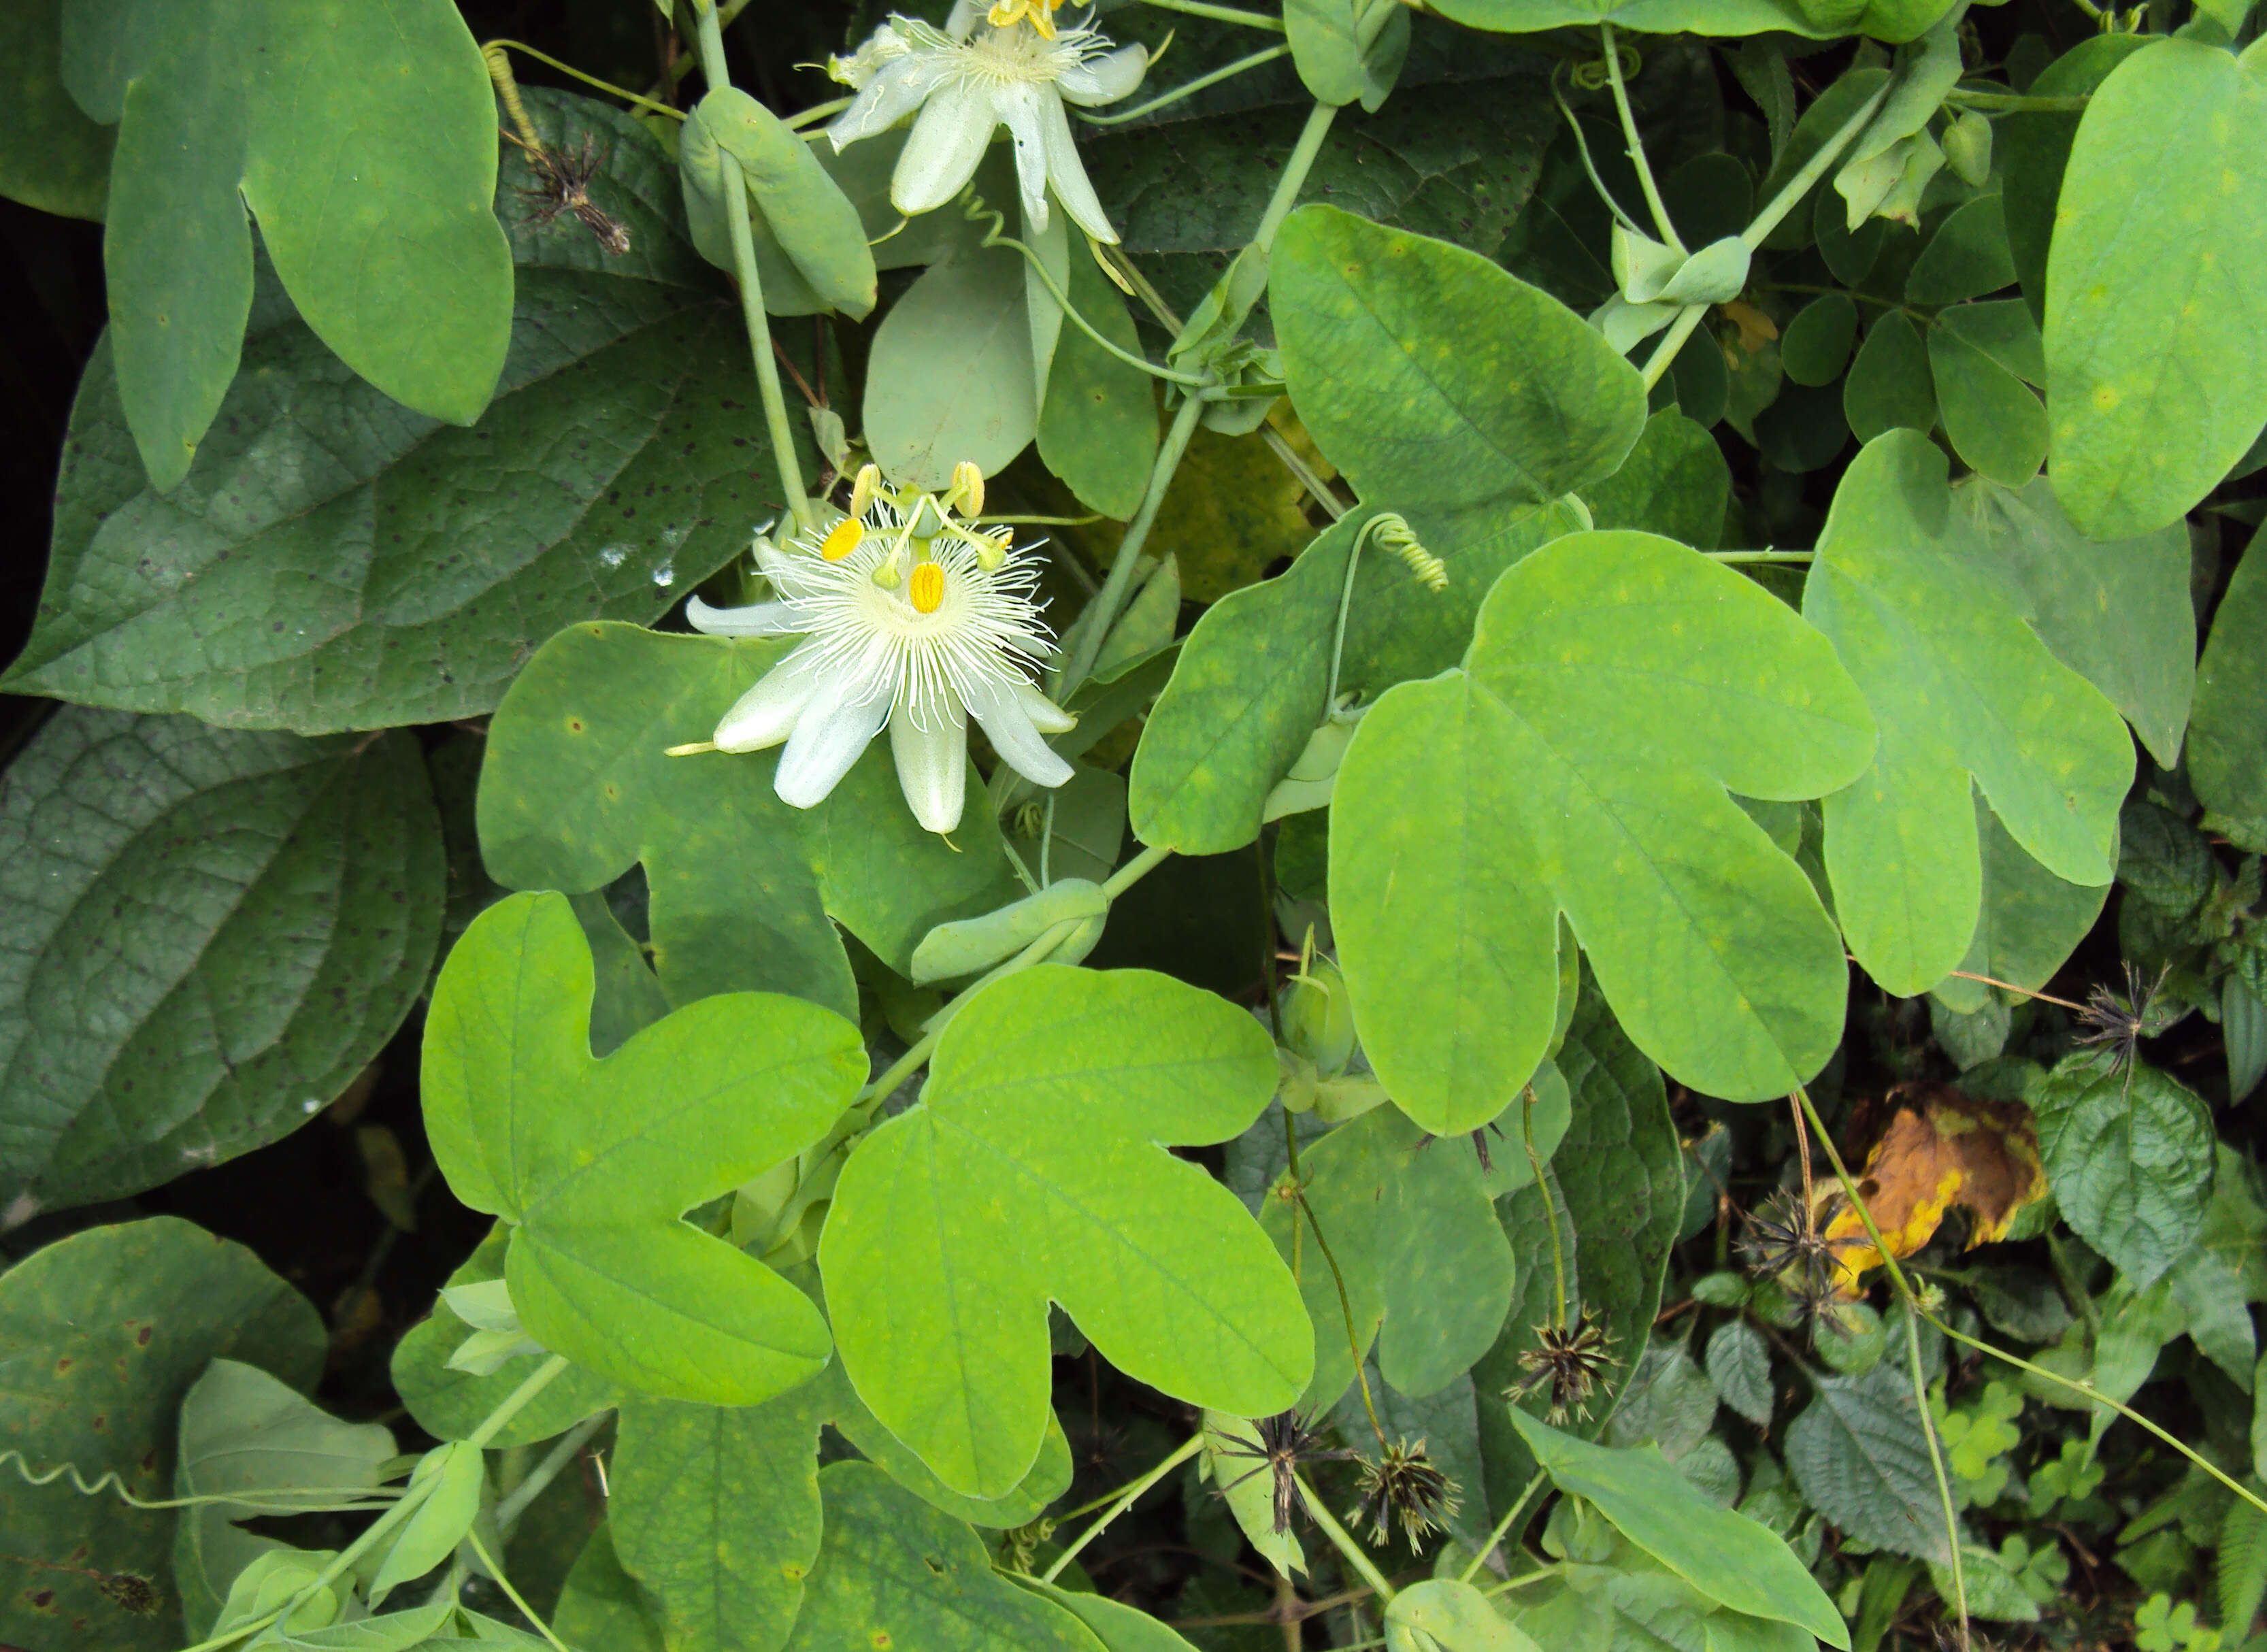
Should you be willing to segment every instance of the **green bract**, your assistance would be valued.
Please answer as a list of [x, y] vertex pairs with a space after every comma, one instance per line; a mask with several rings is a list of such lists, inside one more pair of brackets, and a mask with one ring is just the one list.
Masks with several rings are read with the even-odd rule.
[[591, 952], [567, 901], [555, 895], [521, 895], [499, 903], [466, 931], [439, 976], [425, 1035], [426, 1120], [437, 1157], [460, 1200], [516, 1223], [505, 1276], [528, 1334], [593, 1372], [648, 1392], [717, 1404], [751, 1405], [814, 1375], [828, 1356], [827, 1329], [803, 1296], [759, 1262], [680, 1220], [693, 1204], [728, 1191], [818, 1141], [848, 1104], [866, 1068], [854, 1027], [819, 1007], [769, 994], [723, 993], [675, 1011], [601, 1061], [588, 1054]]
[[[1219, 999], [1143, 971], [1088, 973], [1044, 966], [985, 988], [948, 1026], [918, 1106], [878, 1128], [844, 1167], [819, 1254], [844, 1369], [873, 1413], [954, 1490], [996, 1498], [1023, 1476], [1040, 1444], [1046, 1413], [1046, 1301], [1055, 1299], [1107, 1358], [1147, 1382], [1192, 1403], [1251, 1416], [1281, 1409], [1304, 1387], [1312, 1362], [1308, 1322], [1288, 1272], [1227, 1190], [1163, 1149], [1221, 1142], [1241, 1133], [1266, 1104], [1275, 1083], [1275, 1060], [1258, 1024]], [[1172, 1026], [1169, 1045], [1144, 1032]]]
[[1502, 1112], [1546, 1048], [1558, 995], [1558, 914], [1566, 915], [1621, 1023], [1639, 1046], [1685, 1082], [1735, 1099], [1781, 1095], [1823, 1065], [1840, 1032], [1845, 983], [1839, 943], [1805, 877], [1728, 796], [1799, 799], [1837, 790], [1861, 771], [1874, 746], [1873, 718], [1823, 640], [1756, 586], [1673, 542], [1628, 532], [1569, 535], [1513, 567], [1488, 595], [1464, 669], [1390, 692], [1366, 717], [1339, 775], [1332, 825], [1331, 898], [1359, 1023], [1371, 1058], [1400, 1107], [1429, 1130], [1470, 1129]]

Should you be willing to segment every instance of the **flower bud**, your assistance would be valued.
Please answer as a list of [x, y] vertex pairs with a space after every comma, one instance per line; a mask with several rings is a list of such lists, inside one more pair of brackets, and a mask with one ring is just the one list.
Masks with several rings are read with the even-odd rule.
[[964, 459], [957, 464], [954, 469], [949, 500], [957, 505], [960, 515], [965, 519], [972, 521], [982, 513], [985, 498], [985, 481], [982, 473], [972, 461]]
[[1353, 1054], [1355, 1032], [1348, 993], [1338, 966], [1326, 958], [1313, 957], [1283, 988], [1279, 1002], [1284, 1046], [1312, 1062], [1319, 1076], [1334, 1077], [1344, 1070]]
[[1947, 130], [1941, 143], [1947, 163], [1956, 175], [1972, 186], [1981, 187], [1990, 180], [1993, 136], [1991, 121], [1976, 110], [1963, 111]]

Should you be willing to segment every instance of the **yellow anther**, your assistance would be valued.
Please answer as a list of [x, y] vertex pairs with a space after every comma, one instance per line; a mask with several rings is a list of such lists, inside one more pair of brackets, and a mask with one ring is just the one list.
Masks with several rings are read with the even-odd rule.
[[864, 528], [855, 515], [847, 517], [834, 525], [825, 536], [820, 547], [821, 555], [828, 562], [840, 562], [855, 552], [863, 540]]
[[987, 21], [996, 27], [1007, 27], [1026, 18], [1043, 38], [1053, 40], [1056, 34], [1053, 15], [1064, 0], [995, 0], [987, 11]]
[[985, 496], [985, 480], [980, 469], [972, 461], [965, 459], [957, 464], [954, 469], [949, 498], [957, 507], [963, 518], [972, 522], [982, 513]]
[[862, 519], [873, 503], [880, 485], [880, 474], [876, 464], [869, 463], [861, 467], [855, 475], [849, 507], [850, 517]]
[[915, 611], [924, 614], [934, 613], [941, 605], [944, 596], [944, 578], [943, 568], [935, 562], [924, 561], [913, 569], [908, 586], [908, 594]]

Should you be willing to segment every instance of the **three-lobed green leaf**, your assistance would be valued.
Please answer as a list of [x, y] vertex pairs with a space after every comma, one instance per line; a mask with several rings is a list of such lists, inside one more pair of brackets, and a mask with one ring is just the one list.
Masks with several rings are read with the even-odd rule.
[[1310, 1325], [1289, 1274], [1232, 1193], [1164, 1147], [1214, 1143], [1239, 1134], [1266, 1104], [1277, 1082], [1273, 1048], [1257, 1022], [1221, 998], [1144, 971], [1089, 972], [1043, 965], [983, 988], [951, 1020], [935, 1051], [920, 1105], [876, 1128], [843, 1168], [818, 1254], [841, 1362], [862, 1399], [949, 1487], [996, 1498], [1022, 1479], [1041, 1445], [1049, 1394], [1047, 1301], [1057, 1301], [1105, 1357], [1128, 1375], [1193, 1404], [1252, 1417], [1284, 1408], [1305, 1385], [1312, 1360]]
[[590, 1056], [588, 1026], [594, 978], [589, 946], [565, 898], [547, 894], [513, 896], [481, 914], [452, 951], [437, 980], [424, 1039], [423, 1102], [435, 1156], [460, 1200], [516, 1223], [505, 1270], [513, 1303], [530, 1336], [596, 1375], [650, 1394], [720, 1404], [751, 1405], [816, 1374], [829, 1354], [825, 1325], [806, 1296], [758, 1260], [680, 1220], [691, 1206], [734, 1188], [817, 1142], [848, 1105], [868, 1064], [855, 1026], [804, 1001], [767, 994], [722, 993], [676, 1010], [599, 1061]]
[[1331, 824], [1331, 906], [1367, 1050], [1398, 1105], [1425, 1127], [1442, 1133], [1482, 1125], [1505, 1108], [1547, 1048], [1558, 1002], [1559, 914], [1565, 914], [1631, 1039], [1676, 1076], [1711, 1093], [1746, 1100], [1782, 1094], [1823, 1066], [1839, 1038], [1845, 985], [1840, 943], [1806, 877], [1728, 795], [1793, 800], [1838, 789], [1863, 768], [1874, 744], [1873, 718], [1825, 642], [1755, 584], [1671, 541], [1626, 532], [1571, 534], [1513, 567], [1488, 595], [1463, 671], [1394, 688], [1366, 716], [1340, 772]]

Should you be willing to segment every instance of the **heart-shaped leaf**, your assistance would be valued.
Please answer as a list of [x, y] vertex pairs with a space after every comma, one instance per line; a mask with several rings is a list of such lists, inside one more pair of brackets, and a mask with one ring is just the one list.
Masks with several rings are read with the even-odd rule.
[[2074, 884], [2105, 885], [2114, 873], [2117, 813], [2133, 776], [2132, 745], [2114, 707], [2078, 672], [2060, 662], [2021, 618], [1970, 513], [1953, 510], [1944, 453], [1919, 433], [1898, 430], [1870, 442], [1840, 481], [1804, 591], [1804, 616], [1831, 641], [1880, 722], [1881, 745], [1864, 778], [1825, 801], [1826, 862], [1844, 933], [1861, 966], [1888, 990], [1907, 995], [1925, 990], [1958, 965], [1975, 932], [1982, 891], [1971, 776], [2017, 842], [2055, 875]]
[[771, 994], [721, 994], [674, 1011], [599, 1061], [588, 1053], [594, 976], [590, 948], [565, 898], [543, 894], [510, 897], [481, 914], [451, 954], [436, 986], [424, 1041], [423, 1109], [436, 1157], [460, 1200], [515, 1223], [505, 1271], [512, 1301], [529, 1335], [594, 1374], [649, 1393], [716, 1404], [751, 1405], [814, 1375], [830, 1347], [824, 1321], [804, 1295], [752, 1256], [682, 1222], [685, 1210], [743, 1184], [817, 1142], [847, 1106], [869, 1066], [855, 1026], [815, 1004]]
[[1862, 770], [1874, 741], [1871, 716], [1826, 643], [1759, 587], [1670, 540], [1617, 531], [1568, 535], [1511, 568], [1487, 597], [1464, 670], [1393, 689], [1368, 714], [1339, 773], [1331, 828], [1330, 902], [1365, 1047], [1398, 1105], [1440, 1134], [1486, 1123], [1512, 1100], [1548, 1046], [1558, 1005], [1559, 914], [1568, 919], [1624, 1028], [1644, 1052], [1695, 1088], [1735, 1099], [1782, 1095], [1822, 1067], [1838, 1039], [1846, 985], [1840, 944], [1805, 875], [1727, 795], [1793, 800], [1837, 789]]
[[818, 1254], [842, 1362], [862, 1400], [950, 1487], [975, 1496], [999, 1497], [1025, 1474], [1044, 1437], [1050, 1382], [1046, 1302], [1053, 1298], [1119, 1369], [1190, 1403], [1252, 1417], [1284, 1408], [1305, 1386], [1312, 1359], [1310, 1325], [1288, 1270], [1232, 1193], [1164, 1148], [1229, 1141], [1251, 1124], [1276, 1087], [1275, 1053], [1260, 1024], [1227, 1001], [1147, 971], [1089, 972], [1047, 966], [1008, 977], [979, 993], [952, 1019], [936, 1049], [921, 1104], [877, 1127], [844, 1166]]

